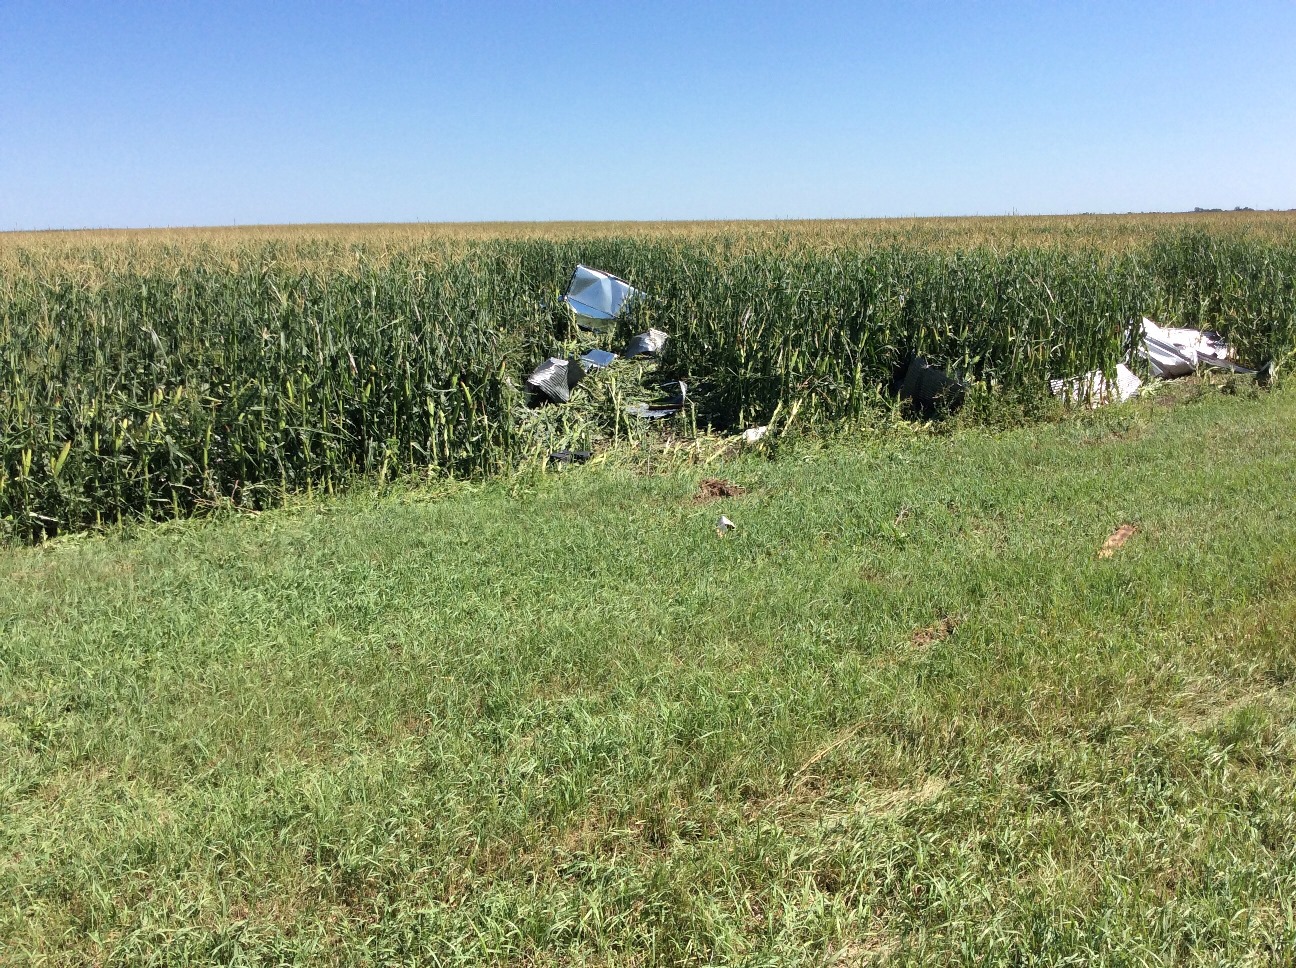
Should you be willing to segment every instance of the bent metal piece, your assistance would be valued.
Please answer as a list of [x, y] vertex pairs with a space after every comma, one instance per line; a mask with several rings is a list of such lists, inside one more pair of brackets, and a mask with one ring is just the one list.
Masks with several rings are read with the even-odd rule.
[[627, 358], [643, 354], [652, 354], [659, 353], [664, 347], [668, 339], [668, 334], [663, 331], [655, 329], [650, 329], [645, 333], [640, 334], [632, 338], [625, 348], [622, 355]]
[[1147, 359], [1151, 376], [1164, 379], [1191, 374], [1201, 365], [1232, 369], [1233, 350], [1218, 334], [1189, 328], [1164, 327], [1143, 316], [1139, 355]]
[[679, 411], [678, 407], [669, 406], [657, 407], [644, 403], [629, 404], [624, 410], [627, 414], [649, 420], [662, 419], [676, 415]]
[[589, 461], [592, 456], [592, 451], [586, 450], [560, 450], [549, 453], [549, 462], [552, 464], [583, 464]]
[[529, 385], [555, 402], [566, 403], [570, 398], [570, 390], [584, 378], [584, 370], [574, 362], [560, 358], [550, 357], [537, 367], [525, 380]]
[[588, 321], [606, 321], [616, 318], [626, 306], [642, 293], [623, 280], [608, 273], [577, 264], [573, 273], [563, 300], [576, 314]]
[[616, 353], [600, 349], [592, 349], [581, 356], [580, 361], [586, 370], [606, 368], [618, 358]]
[[663, 385], [661, 389], [665, 392], [665, 398], [649, 403], [631, 404], [625, 408], [630, 415], [650, 420], [661, 419], [675, 415], [687, 404], [687, 384], [684, 380]]

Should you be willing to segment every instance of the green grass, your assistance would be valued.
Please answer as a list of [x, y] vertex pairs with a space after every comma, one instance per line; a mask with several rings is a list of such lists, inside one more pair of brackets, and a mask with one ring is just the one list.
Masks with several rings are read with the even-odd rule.
[[[1296, 618], [1296, 394], [1228, 395], [1192, 390], [1027, 430], [887, 433], [781, 445], [777, 456], [730, 455], [699, 465], [626, 455], [571, 472], [383, 496], [370, 492], [263, 513], [80, 538], [0, 554], [0, 963], [348, 963], [845, 964], [1290, 964], [1296, 945], [1296, 652], [1291, 631]], [[702, 505], [690, 500], [700, 476], [722, 476], [750, 488], [746, 496]], [[1122, 522], [1140, 529], [1110, 561], [1095, 552]], [[713, 530], [721, 510], [739, 525], [723, 540]]]

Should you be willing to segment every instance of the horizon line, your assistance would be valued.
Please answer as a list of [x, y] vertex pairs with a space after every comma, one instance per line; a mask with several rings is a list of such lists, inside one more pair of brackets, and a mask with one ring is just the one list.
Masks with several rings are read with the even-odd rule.
[[0, 229], [0, 235], [108, 232], [139, 232], [273, 229], [294, 228], [454, 226], [506, 226], [585, 225], [589, 226], [678, 224], [683, 225], [748, 223], [847, 222], [872, 222], [1072, 218], [1103, 218], [1135, 216], [1284, 214], [1296, 213], [1296, 209], [1235, 207], [1231, 208], [1196, 208], [1189, 210], [1155, 210], [1112, 212], [1072, 212], [924, 215], [880, 216], [798, 216], [706, 218], [604, 219], [476, 219], [454, 220], [282, 222], [266, 222], [193, 224], [56, 227]]

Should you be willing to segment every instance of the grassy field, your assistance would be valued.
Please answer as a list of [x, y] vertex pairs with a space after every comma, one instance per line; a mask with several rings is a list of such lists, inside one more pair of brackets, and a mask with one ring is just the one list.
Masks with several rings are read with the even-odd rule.
[[[1030, 411], [1047, 395], [1047, 381], [1116, 366], [1140, 317], [1219, 330], [1248, 365], [1286, 367], [1296, 344], [1296, 214], [1222, 213], [1216, 215], [832, 222], [502, 226], [341, 226], [137, 232], [16, 234], [0, 239], [0, 538], [28, 541], [126, 519], [178, 517], [225, 507], [265, 508], [293, 496], [404, 476], [480, 478], [542, 458], [554, 449], [602, 447], [644, 435], [624, 409], [665, 381], [685, 380], [693, 391], [685, 425], [729, 430], [788, 419], [825, 428], [886, 419], [892, 377], [916, 353], [966, 379], [973, 401], [1010, 401]], [[650, 325], [672, 334], [659, 367], [598, 373], [576, 391], [577, 406], [540, 414], [526, 405], [523, 378], [546, 357], [622, 347]], [[559, 296], [578, 261], [621, 274], [649, 294], [610, 335], [579, 333]]]
[[[705, 442], [670, 453], [623, 448], [571, 472], [292, 503], [286, 509], [0, 551], [0, 962], [7, 964], [866, 964], [1291, 964], [1296, 946], [1296, 643], [1295, 397], [1289, 391], [1225, 393], [1183, 384], [1152, 400], [1010, 431], [893, 428], [828, 440], [781, 441], [777, 455], [725, 453]], [[698, 480], [716, 475], [748, 488], [744, 496], [699, 504]], [[1104, 539], [1124, 522], [1138, 530], [1109, 560], [1097, 556]], [[722, 511], [739, 526], [722, 540], [713, 526]]]

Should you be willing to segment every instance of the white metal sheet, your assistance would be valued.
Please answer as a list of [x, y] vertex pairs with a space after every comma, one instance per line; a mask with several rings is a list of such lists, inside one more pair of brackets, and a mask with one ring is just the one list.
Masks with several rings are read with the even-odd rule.
[[572, 276], [564, 300], [578, 315], [593, 319], [606, 320], [615, 318], [635, 298], [642, 294], [626, 282], [608, 273], [577, 264]]

